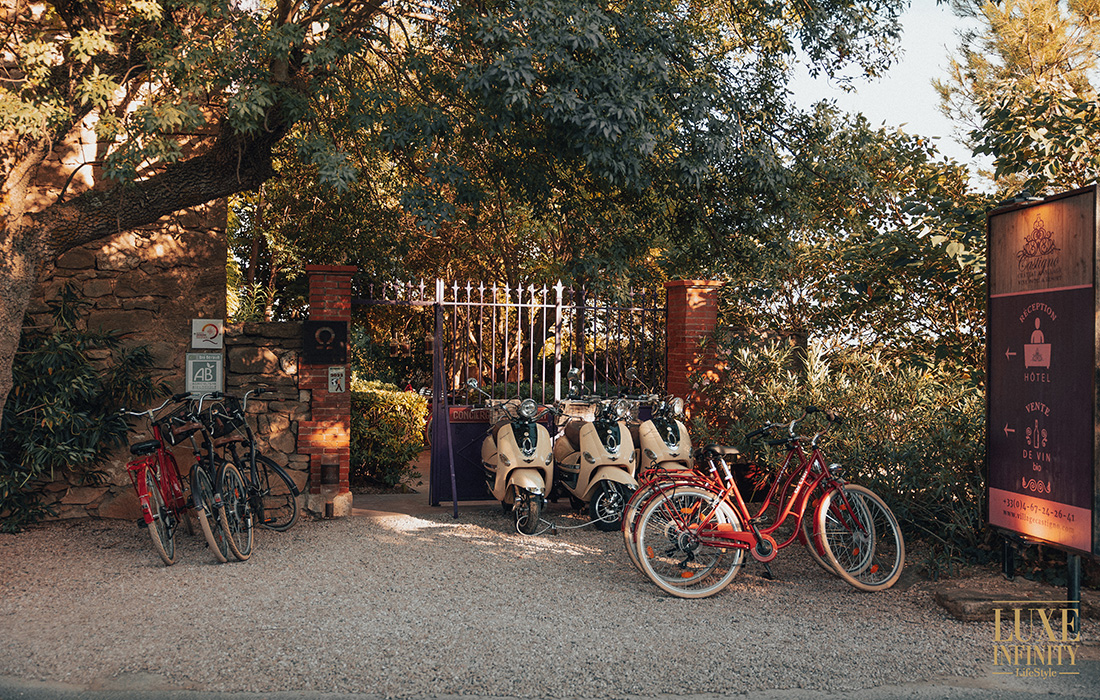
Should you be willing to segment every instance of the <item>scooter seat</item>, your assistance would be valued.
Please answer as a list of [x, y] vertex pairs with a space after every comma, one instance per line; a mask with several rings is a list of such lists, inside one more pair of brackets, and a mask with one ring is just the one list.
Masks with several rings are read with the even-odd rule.
[[575, 420], [565, 424], [564, 434], [565, 438], [575, 449], [579, 448], [580, 442], [580, 433], [584, 423], [583, 421]]

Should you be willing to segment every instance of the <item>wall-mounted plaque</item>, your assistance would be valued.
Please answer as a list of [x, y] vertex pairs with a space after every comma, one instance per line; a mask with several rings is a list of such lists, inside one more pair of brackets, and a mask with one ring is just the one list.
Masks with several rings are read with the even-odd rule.
[[348, 323], [344, 321], [305, 321], [303, 325], [303, 338], [302, 355], [305, 363], [330, 365], [347, 363], [347, 349]]

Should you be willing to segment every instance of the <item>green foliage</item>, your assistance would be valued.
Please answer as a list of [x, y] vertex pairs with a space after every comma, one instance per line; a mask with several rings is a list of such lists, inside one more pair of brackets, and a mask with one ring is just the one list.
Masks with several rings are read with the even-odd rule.
[[789, 156], [795, 163], [780, 180], [758, 185], [755, 199], [721, 197], [733, 187], [721, 177], [710, 183], [714, 200], [723, 202], [714, 213], [715, 237], [687, 244], [674, 262], [683, 272], [728, 282], [722, 290], [721, 323], [759, 334], [776, 331], [795, 332], [837, 348], [854, 346], [874, 350], [909, 364], [932, 366], [947, 361], [960, 371], [979, 378], [983, 370], [985, 212], [995, 204], [989, 197], [972, 192], [966, 168], [940, 159], [928, 141], [894, 129], [872, 128], [861, 115], [844, 115], [824, 103], [787, 126], [794, 136]]
[[1045, 194], [1080, 187], [1095, 182], [1100, 171], [1100, 112], [1094, 94], [1087, 97], [1066, 96], [1037, 89], [1029, 92], [1017, 87], [1012, 93], [979, 108], [984, 125], [972, 133], [976, 140], [975, 155], [993, 155], [996, 179], [1012, 178], [1020, 188], [1034, 194]]
[[422, 335], [403, 335], [400, 343], [396, 348], [390, 344], [396, 342], [394, 333], [388, 328], [361, 322], [358, 318], [352, 325], [349, 332], [349, 354], [352, 375], [359, 381], [369, 379], [402, 387], [411, 386], [415, 389], [430, 388], [432, 381], [432, 357], [426, 350]]
[[168, 389], [153, 382], [148, 371], [153, 361], [146, 347], [122, 348], [115, 333], [91, 333], [77, 327], [80, 303], [73, 287], [65, 287], [57, 300], [50, 303], [54, 321], [53, 329], [25, 328], [13, 368], [14, 387], [9, 397], [0, 432], [0, 531], [17, 531], [47, 515], [42, 501], [44, 485], [62, 476], [76, 483], [96, 483], [102, 476], [95, 468], [106, 460], [114, 448], [125, 443], [128, 423], [116, 410], [121, 406], [140, 406]]
[[427, 399], [415, 392], [403, 391], [395, 385], [374, 381], [353, 380], [351, 403], [352, 420], [351, 433], [351, 465], [350, 478], [353, 484], [368, 481], [394, 486], [413, 473], [409, 466], [424, 448], [424, 431], [429, 411]]
[[1100, 125], [1095, 106], [1097, 96], [1094, 81], [1100, 53], [1100, 24], [1096, 23], [1098, 8], [1093, 1], [1026, 0], [1004, 3], [966, 0], [952, 4], [956, 12], [976, 19], [978, 27], [963, 34], [961, 44], [951, 65], [948, 79], [937, 82], [942, 111], [955, 121], [962, 141], [973, 148], [976, 155], [991, 155], [995, 169], [991, 175], [999, 191], [1009, 195], [1025, 190], [1033, 194], [1044, 194], [1088, 185], [1096, 180], [1100, 158], [1096, 145]]
[[[280, 241], [249, 263], [258, 280], [297, 269], [304, 262], [358, 265], [373, 278], [441, 277], [516, 283], [554, 281], [612, 285], [665, 273], [658, 262], [665, 248], [679, 248], [710, 225], [710, 202], [753, 200], [755, 182], [780, 179], [786, 166], [780, 144], [797, 140], [782, 127], [791, 117], [784, 86], [799, 46], [818, 69], [843, 80], [861, 72], [878, 75], [891, 60], [902, 2], [823, 2], [806, 11], [784, 11], [780, 5], [696, 3], [689, 8], [662, 0], [504, 0], [490, 3], [435, 6], [400, 25], [368, 55], [340, 63], [317, 106], [325, 117], [298, 125], [275, 161], [281, 177], [268, 183], [262, 215], [244, 222], [261, 230], [248, 238]], [[700, 199], [700, 188], [718, 168], [727, 168], [732, 189]], [[311, 148], [320, 139], [335, 141], [346, 158], [317, 158]], [[322, 184], [324, 171], [358, 171], [355, 181]]]
[[[933, 544], [930, 558], [923, 564], [934, 574], [965, 557], [973, 557], [986, 543], [988, 533], [983, 530], [984, 473], [984, 395], [981, 389], [953, 372], [907, 366], [885, 360], [876, 353], [851, 349], [825, 353], [819, 343], [811, 343], [805, 353], [791, 346], [761, 344], [729, 335], [715, 346], [725, 368], [720, 382], [702, 375], [692, 379], [706, 406], [706, 421], [694, 420], [693, 440], [741, 445], [744, 435], [766, 423], [794, 420], [808, 404], [839, 414], [845, 422], [831, 430], [822, 444], [828, 461], [842, 464], [845, 478], [873, 489], [887, 501], [905, 531]], [[815, 415], [799, 426], [799, 433], [811, 435], [825, 425], [823, 418]], [[783, 458], [754, 443], [758, 458], [777, 469]]]

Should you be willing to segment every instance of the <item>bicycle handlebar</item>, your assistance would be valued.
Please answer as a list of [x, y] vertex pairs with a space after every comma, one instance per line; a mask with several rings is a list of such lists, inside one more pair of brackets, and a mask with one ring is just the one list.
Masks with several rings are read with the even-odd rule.
[[190, 393], [184, 392], [169, 397], [159, 406], [155, 408], [150, 408], [143, 411], [132, 411], [124, 407], [119, 409], [119, 413], [125, 415], [140, 416], [147, 415], [152, 420], [155, 414], [162, 410], [170, 403], [178, 403], [190, 397]]
[[[811, 444], [816, 444], [817, 440], [829, 430], [829, 425], [817, 433], [812, 438], [796, 435], [795, 426], [810, 415], [817, 413], [826, 413], [828, 424], [839, 425], [843, 423], [843, 418], [831, 411], [825, 411], [813, 405], [806, 405], [803, 410], [803, 414], [786, 425], [788, 430], [788, 438], [770, 439], [765, 441], [766, 445], [775, 446], [785, 444], [793, 440], [809, 440]], [[747, 434], [744, 439], [747, 443], [757, 436], [769, 434], [771, 430], [785, 424], [768, 423], [762, 427]]]

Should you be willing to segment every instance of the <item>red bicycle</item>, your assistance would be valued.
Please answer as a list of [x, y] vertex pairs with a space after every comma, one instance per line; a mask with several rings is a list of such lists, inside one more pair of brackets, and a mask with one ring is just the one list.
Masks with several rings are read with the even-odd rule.
[[[207, 470], [199, 462], [191, 467], [191, 495], [186, 494], [177, 463], [169, 447], [191, 438], [193, 454], [199, 455], [193, 436], [204, 428], [195, 418], [187, 392], [170, 397], [158, 407], [142, 411], [121, 410], [121, 414], [148, 418], [154, 438], [131, 444], [129, 449], [134, 458], [126, 466], [139, 500], [143, 516], [138, 525], [146, 526], [158, 554], [167, 566], [177, 562], [175, 535], [181, 525], [190, 535], [194, 531], [187, 511], [195, 514], [209, 546], [219, 562], [225, 562], [229, 551], [227, 538], [220, 521], [222, 505]], [[170, 404], [183, 404], [169, 412], [163, 410]]]
[[179, 411], [157, 417], [170, 403], [180, 403], [189, 398], [188, 393], [174, 395], [156, 408], [140, 411], [120, 410], [124, 415], [145, 417], [150, 421], [153, 438], [131, 444], [129, 449], [134, 458], [126, 466], [140, 503], [142, 519], [139, 523], [147, 527], [157, 553], [167, 566], [176, 563], [175, 531], [181, 525], [191, 532], [191, 524], [186, 512], [190, 506], [189, 499], [185, 494], [177, 463], [168, 446], [166, 436], [171, 434], [171, 445], [196, 432], [201, 427], [186, 420]]
[[787, 446], [788, 455], [755, 515], [751, 514], [726, 463], [726, 457], [740, 454], [736, 448], [711, 445], [701, 450], [699, 458], [722, 473], [721, 485], [714, 480], [682, 475], [653, 484], [648, 501], [640, 506], [631, 526], [639, 568], [661, 589], [677, 597], [696, 598], [711, 596], [724, 588], [740, 570], [746, 551], [766, 566], [785, 547], [800, 539], [824, 567], [858, 589], [872, 592], [889, 588], [899, 579], [904, 563], [904, 540], [894, 516], [882, 499], [868, 489], [845, 482], [839, 475], [839, 465], [827, 465], [817, 442], [839, 418], [829, 415], [829, 424], [810, 438], [795, 434], [797, 423], [820, 410], [808, 406], [801, 417], [788, 424], [788, 435], [773, 440], [772, 432], [781, 425], [770, 424], [750, 434], [748, 438], [763, 436], [769, 444]]

